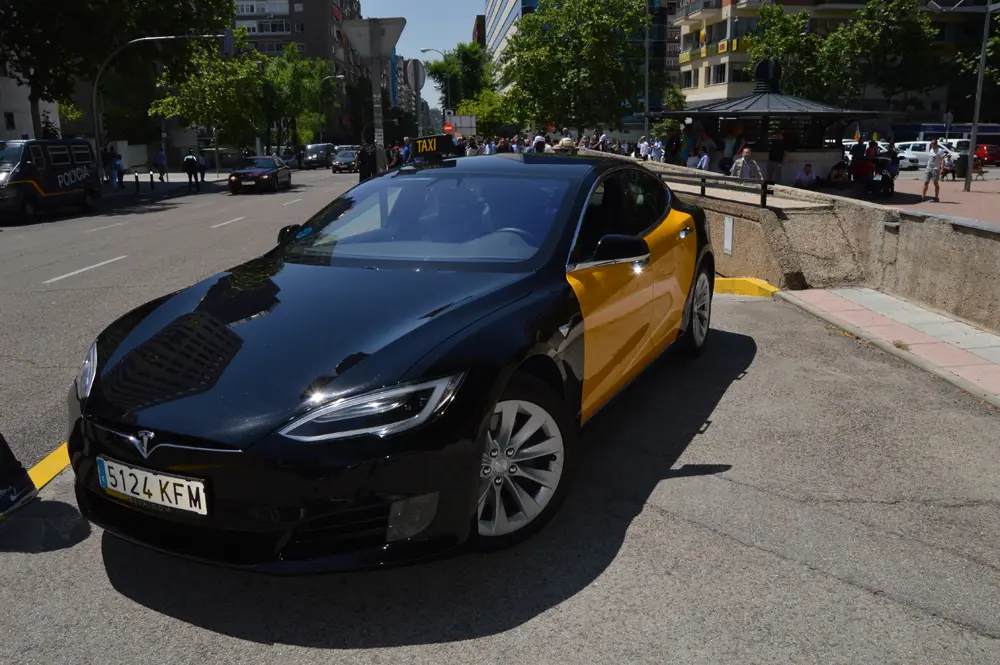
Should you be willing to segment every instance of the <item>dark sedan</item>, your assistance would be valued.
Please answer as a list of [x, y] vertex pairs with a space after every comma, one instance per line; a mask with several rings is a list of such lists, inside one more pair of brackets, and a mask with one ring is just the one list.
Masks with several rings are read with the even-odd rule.
[[282, 160], [274, 156], [254, 156], [245, 158], [242, 166], [231, 173], [228, 183], [230, 191], [233, 195], [246, 191], [277, 191], [281, 188], [291, 189], [291, 170]]
[[81, 512], [109, 532], [152, 548], [195, 559], [275, 573], [297, 573], [375, 567], [439, 557], [469, 546], [485, 551], [513, 545], [544, 527], [564, 500], [579, 461], [578, 428], [674, 343], [697, 355], [708, 342], [715, 265], [703, 211], [679, 201], [657, 175], [635, 164], [605, 158], [507, 154], [410, 165], [366, 182], [335, 199], [304, 224], [282, 228], [277, 246], [264, 256], [137, 308], [108, 327], [93, 344], [69, 395], [69, 449]]
[[336, 155], [330, 170], [335, 173], [344, 172], [351, 172], [355, 171], [357, 153], [354, 151], [342, 151]]

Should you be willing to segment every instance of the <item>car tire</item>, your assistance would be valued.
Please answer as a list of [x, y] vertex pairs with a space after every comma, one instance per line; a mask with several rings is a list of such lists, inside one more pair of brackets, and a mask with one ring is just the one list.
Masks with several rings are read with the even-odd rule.
[[[484, 552], [500, 550], [520, 543], [537, 533], [554, 517], [570, 489], [576, 464], [578, 426], [564, 400], [547, 384], [529, 375], [514, 374], [484, 422], [480, 439], [483, 458], [478, 468], [477, 505], [473, 526], [475, 549]], [[535, 418], [542, 420], [542, 424], [511, 454], [507, 454], [513, 447], [504, 448]], [[512, 412], [514, 425], [504, 441], [498, 435], [505, 415]], [[498, 498], [502, 505], [502, 518], [495, 512]], [[555, 486], [546, 486], [540, 479]]]
[[38, 205], [36, 200], [31, 196], [26, 196], [22, 202], [20, 207], [21, 217], [24, 221], [34, 221], [38, 215]]
[[279, 184], [276, 176], [272, 181], [272, 183], [271, 188], [272, 192], [278, 192], [279, 188]]
[[713, 290], [713, 281], [709, 269], [700, 268], [693, 284], [687, 319], [687, 325], [679, 340], [679, 347], [687, 355], [697, 357], [704, 352], [710, 337]]
[[84, 194], [83, 200], [81, 204], [81, 207], [84, 212], [88, 212], [93, 211], [96, 205], [96, 198], [91, 190], [87, 190]]

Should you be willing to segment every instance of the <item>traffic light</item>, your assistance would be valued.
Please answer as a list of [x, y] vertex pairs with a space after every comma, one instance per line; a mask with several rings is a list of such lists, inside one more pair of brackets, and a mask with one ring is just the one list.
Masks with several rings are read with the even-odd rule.
[[222, 53], [223, 57], [232, 57], [235, 53], [234, 31], [230, 28], [225, 28], [222, 34]]

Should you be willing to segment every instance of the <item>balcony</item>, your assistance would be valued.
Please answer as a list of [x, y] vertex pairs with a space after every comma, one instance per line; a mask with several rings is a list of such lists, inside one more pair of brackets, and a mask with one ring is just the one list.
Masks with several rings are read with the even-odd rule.
[[690, 25], [705, 21], [721, 18], [722, 14], [722, 0], [689, 0], [678, 7], [678, 12], [674, 21], [674, 25]]

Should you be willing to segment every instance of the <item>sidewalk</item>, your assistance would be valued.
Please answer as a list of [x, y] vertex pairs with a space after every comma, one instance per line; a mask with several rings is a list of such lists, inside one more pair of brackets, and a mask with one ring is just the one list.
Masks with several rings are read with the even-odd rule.
[[[156, 174], [154, 174], [154, 180], [155, 188], [151, 190], [148, 172], [139, 171], [139, 195], [158, 194], [175, 190], [179, 188], [187, 188], [187, 175], [183, 173], [166, 173], [167, 182], [160, 182]], [[135, 183], [135, 174], [130, 173], [125, 176], [122, 188], [116, 188], [107, 183], [103, 185], [102, 197], [106, 199], [136, 194]], [[220, 172], [217, 179], [214, 170], [205, 174], [205, 183], [220, 181], [225, 181], [229, 175], [228, 171]]]
[[792, 303], [926, 370], [995, 405], [1000, 407], [1000, 336], [984, 331], [900, 299], [867, 288], [847, 287], [838, 289], [780, 292], [775, 296]]

